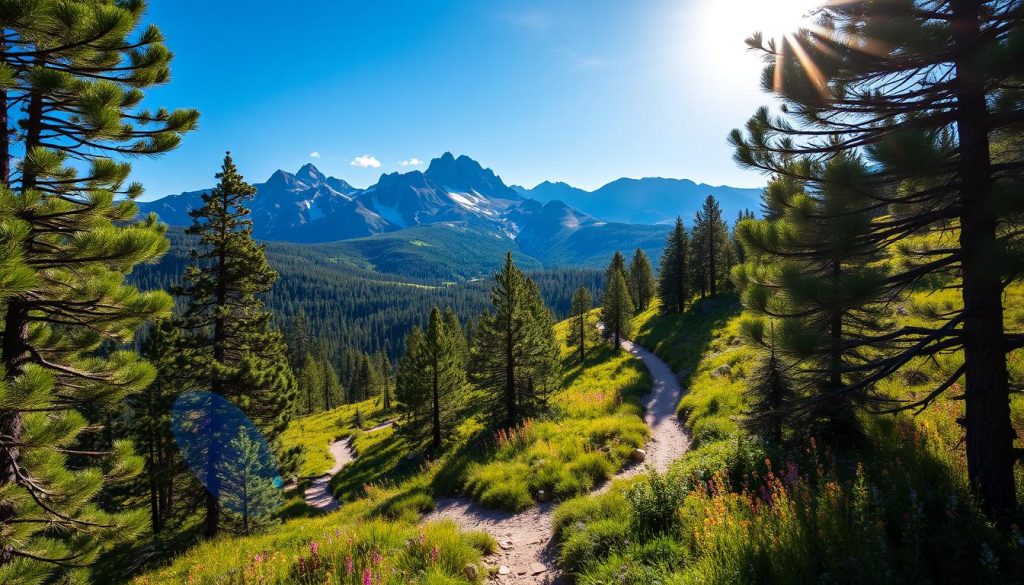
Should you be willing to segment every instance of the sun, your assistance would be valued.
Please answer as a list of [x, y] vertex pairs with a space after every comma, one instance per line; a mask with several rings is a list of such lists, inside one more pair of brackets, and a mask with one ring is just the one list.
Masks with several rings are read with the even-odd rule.
[[825, 3], [824, 0], [747, 0], [733, 4], [745, 13], [738, 19], [743, 20], [749, 34], [756, 31], [762, 32], [765, 38], [779, 38], [786, 34], [791, 33], [808, 24], [808, 19], [811, 12]]
[[827, 3], [827, 0], [735, 0], [731, 2], [714, 1], [705, 3], [709, 11], [704, 20], [712, 29], [712, 34], [719, 35], [731, 42], [737, 39], [744, 40], [755, 32], [761, 32], [766, 39], [780, 38], [786, 34], [794, 32], [809, 23], [809, 16], [813, 10]]

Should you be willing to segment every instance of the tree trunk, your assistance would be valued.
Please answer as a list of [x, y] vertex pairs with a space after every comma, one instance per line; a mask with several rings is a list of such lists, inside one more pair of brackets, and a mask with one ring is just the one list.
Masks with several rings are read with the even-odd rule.
[[960, 240], [962, 259], [963, 326], [966, 392], [966, 448], [970, 483], [986, 515], [998, 521], [1007, 521], [1016, 510], [1013, 446], [1014, 433], [1010, 422], [1009, 389], [1003, 326], [1002, 285], [998, 268], [992, 261], [998, 249], [996, 217], [993, 211], [990, 151], [987, 129], [987, 106], [980, 73], [975, 70], [980, 32], [979, 18], [983, 2], [976, 0], [954, 0], [952, 4], [954, 23], [953, 34], [956, 48], [957, 96], [956, 122], [959, 139], [959, 164], [960, 200], [962, 207]]
[[[221, 229], [216, 270], [218, 277], [214, 310], [213, 357], [215, 365], [224, 364], [226, 353], [226, 326], [222, 311], [227, 302], [226, 279], [226, 218], [221, 217], [220, 221]], [[208, 456], [206, 507], [206, 514], [204, 526], [204, 535], [210, 539], [218, 534], [220, 513], [219, 504], [219, 489], [217, 475], [217, 469], [219, 465], [219, 452], [218, 443], [222, 438], [216, 430], [211, 428]], [[220, 375], [215, 372], [211, 377], [211, 392], [218, 396], [224, 396], [224, 387]], [[227, 214], [228, 194], [224, 194], [221, 213]]]
[[710, 292], [710, 296], [714, 297], [717, 293], [717, 288], [716, 257], [715, 240], [713, 226], [709, 225], [708, 244], [708, 284]]
[[433, 401], [432, 408], [432, 446], [435, 451], [441, 448], [441, 438], [440, 407], [439, 392], [438, 357], [435, 352], [433, 368], [432, 387], [432, 397]]

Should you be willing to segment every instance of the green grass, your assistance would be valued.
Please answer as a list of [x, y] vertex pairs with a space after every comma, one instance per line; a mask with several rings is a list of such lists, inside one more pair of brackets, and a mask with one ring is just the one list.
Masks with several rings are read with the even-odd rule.
[[[727, 299], [703, 311], [698, 305], [683, 315], [660, 315], [656, 309], [640, 314], [634, 323], [641, 344], [653, 349], [679, 372], [688, 392], [678, 407], [694, 438], [693, 448], [665, 476], [635, 478], [614, 484], [607, 493], [568, 500], [555, 510], [555, 523], [562, 567], [580, 584], [662, 582], [676, 584], [719, 583], [1018, 583], [1024, 574], [1024, 532], [1001, 533], [988, 524], [974, 504], [968, 488], [962, 430], [955, 420], [963, 415], [963, 402], [945, 396], [916, 418], [908, 414], [862, 417], [865, 439], [860, 447], [832, 451], [811, 441], [772, 446], [744, 434], [736, 424], [745, 407], [742, 394], [755, 354], [738, 339], [739, 310]], [[962, 356], [953, 354], [913, 363], [878, 388], [893, 397], [916, 398], [959, 366]], [[928, 310], [956, 308], [955, 293], [920, 291], [895, 311], [898, 324], [926, 324]], [[1024, 288], [1010, 288], [1006, 297], [1008, 330], [1024, 330]], [[1011, 379], [1024, 383], [1024, 351], [1010, 354]], [[1011, 402], [1015, 428], [1024, 437], [1024, 400], [1016, 395]]]
[[[481, 558], [496, 549], [496, 543], [486, 534], [460, 531], [449, 521], [417, 525], [416, 521], [373, 518], [369, 514], [376, 502], [368, 499], [318, 518], [292, 521], [269, 533], [241, 538], [222, 538], [196, 546], [169, 565], [133, 580], [136, 585], [183, 584], [362, 584], [367, 570], [373, 583], [383, 585], [480, 583], [485, 573]], [[477, 566], [477, 579], [470, 580], [465, 569], [467, 565]]]
[[[574, 350], [562, 344], [561, 357], [563, 375], [560, 390], [552, 397], [552, 412], [545, 418], [528, 422], [516, 428], [500, 431], [485, 443], [490, 447], [483, 451], [477, 449], [467, 456], [453, 458], [439, 476], [437, 484], [448, 487], [461, 486], [470, 497], [487, 507], [515, 511], [526, 509], [543, 493], [546, 498], [563, 499], [590, 491], [598, 483], [607, 479], [623, 466], [632, 450], [645, 444], [649, 432], [636, 397], [650, 390], [650, 376], [638, 358], [604, 344], [590, 349], [585, 367], [581, 368]], [[564, 322], [556, 325], [556, 336], [563, 341], [569, 325]]]
[[370, 428], [388, 419], [391, 413], [386, 412], [382, 409], [379, 398], [358, 403], [345, 405], [328, 411], [294, 419], [282, 435], [282, 444], [286, 449], [298, 446], [302, 448], [303, 456], [299, 473], [299, 477], [313, 477], [322, 475], [333, 466], [334, 460], [329, 451], [329, 445], [334, 442], [351, 436], [357, 431], [355, 415], [358, 408], [363, 421], [363, 428]]
[[410, 451], [408, 444], [400, 434], [396, 433], [394, 426], [372, 432], [356, 432], [352, 438], [352, 448], [356, 455], [356, 459], [347, 465], [331, 480], [331, 490], [340, 501], [349, 501], [364, 496], [366, 486], [386, 482], [393, 483], [414, 475], [420, 468], [420, 460], [407, 460], [406, 456]]

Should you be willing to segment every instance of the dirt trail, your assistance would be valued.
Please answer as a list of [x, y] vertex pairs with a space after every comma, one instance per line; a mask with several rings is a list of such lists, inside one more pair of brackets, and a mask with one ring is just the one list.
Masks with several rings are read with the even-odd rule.
[[[502, 572], [494, 578], [493, 583], [518, 585], [561, 583], [561, 577], [557, 568], [557, 552], [552, 540], [553, 530], [552, 518], [553, 504], [548, 503], [537, 505], [519, 514], [514, 514], [486, 509], [465, 498], [441, 498], [433, 512], [425, 516], [424, 520], [452, 519], [464, 529], [486, 531], [498, 541], [500, 548], [497, 554], [487, 559], [490, 564], [499, 566]], [[649, 466], [661, 472], [667, 470], [670, 464], [685, 453], [689, 445], [689, 438], [674, 412], [682, 393], [678, 379], [670, 367], [651, 352], [628, 341], [623, 341], [623, 347], [641, 360], [650, 372], [652, 380], [652, 391], [642, 398], [645, 409], [645, 420], [651, 428], [651, 437], [646, 446], [646, 462], [641, 465], [633, 465], [619, 472], [614, 478], [629, 477], [642, 472]], [[608, 489], [609, 481], [596, 491]]]
[[[305, 503], [323, 512], [329, 512], [338, 508], [341, 504], [334, 497], [330, 489], [330, 480], [349, 463], [355, 459], [355, 454], [351, 447], [351, 437], [330, 444], [329, 449], [334, 460], [334, 465], [325, 474], [314, 479], [309, 487], [304, 491]], [[395, 421], [387, 421], [364, 431], [368, 433], [379, 431], [392, 425]]]

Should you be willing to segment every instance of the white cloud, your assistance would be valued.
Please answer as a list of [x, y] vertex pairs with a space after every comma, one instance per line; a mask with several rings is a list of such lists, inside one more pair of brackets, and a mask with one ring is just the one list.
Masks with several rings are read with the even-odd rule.
[[377, 158], [371, 155], [364, 155], [362, 156], [358, 156], [350, 162], [351, 165], [358, 168], [379, 168], [383, 165]]
[[415, 166], [420, 166], [424, 164], [420, 159], [414, 157], [410, 159], [402, 161], [399, 164], [404, 167]]
[[321, 153], [318, 151], [314, 151], [309, 154], [309, 158], [317, 159], [321, 158]]

